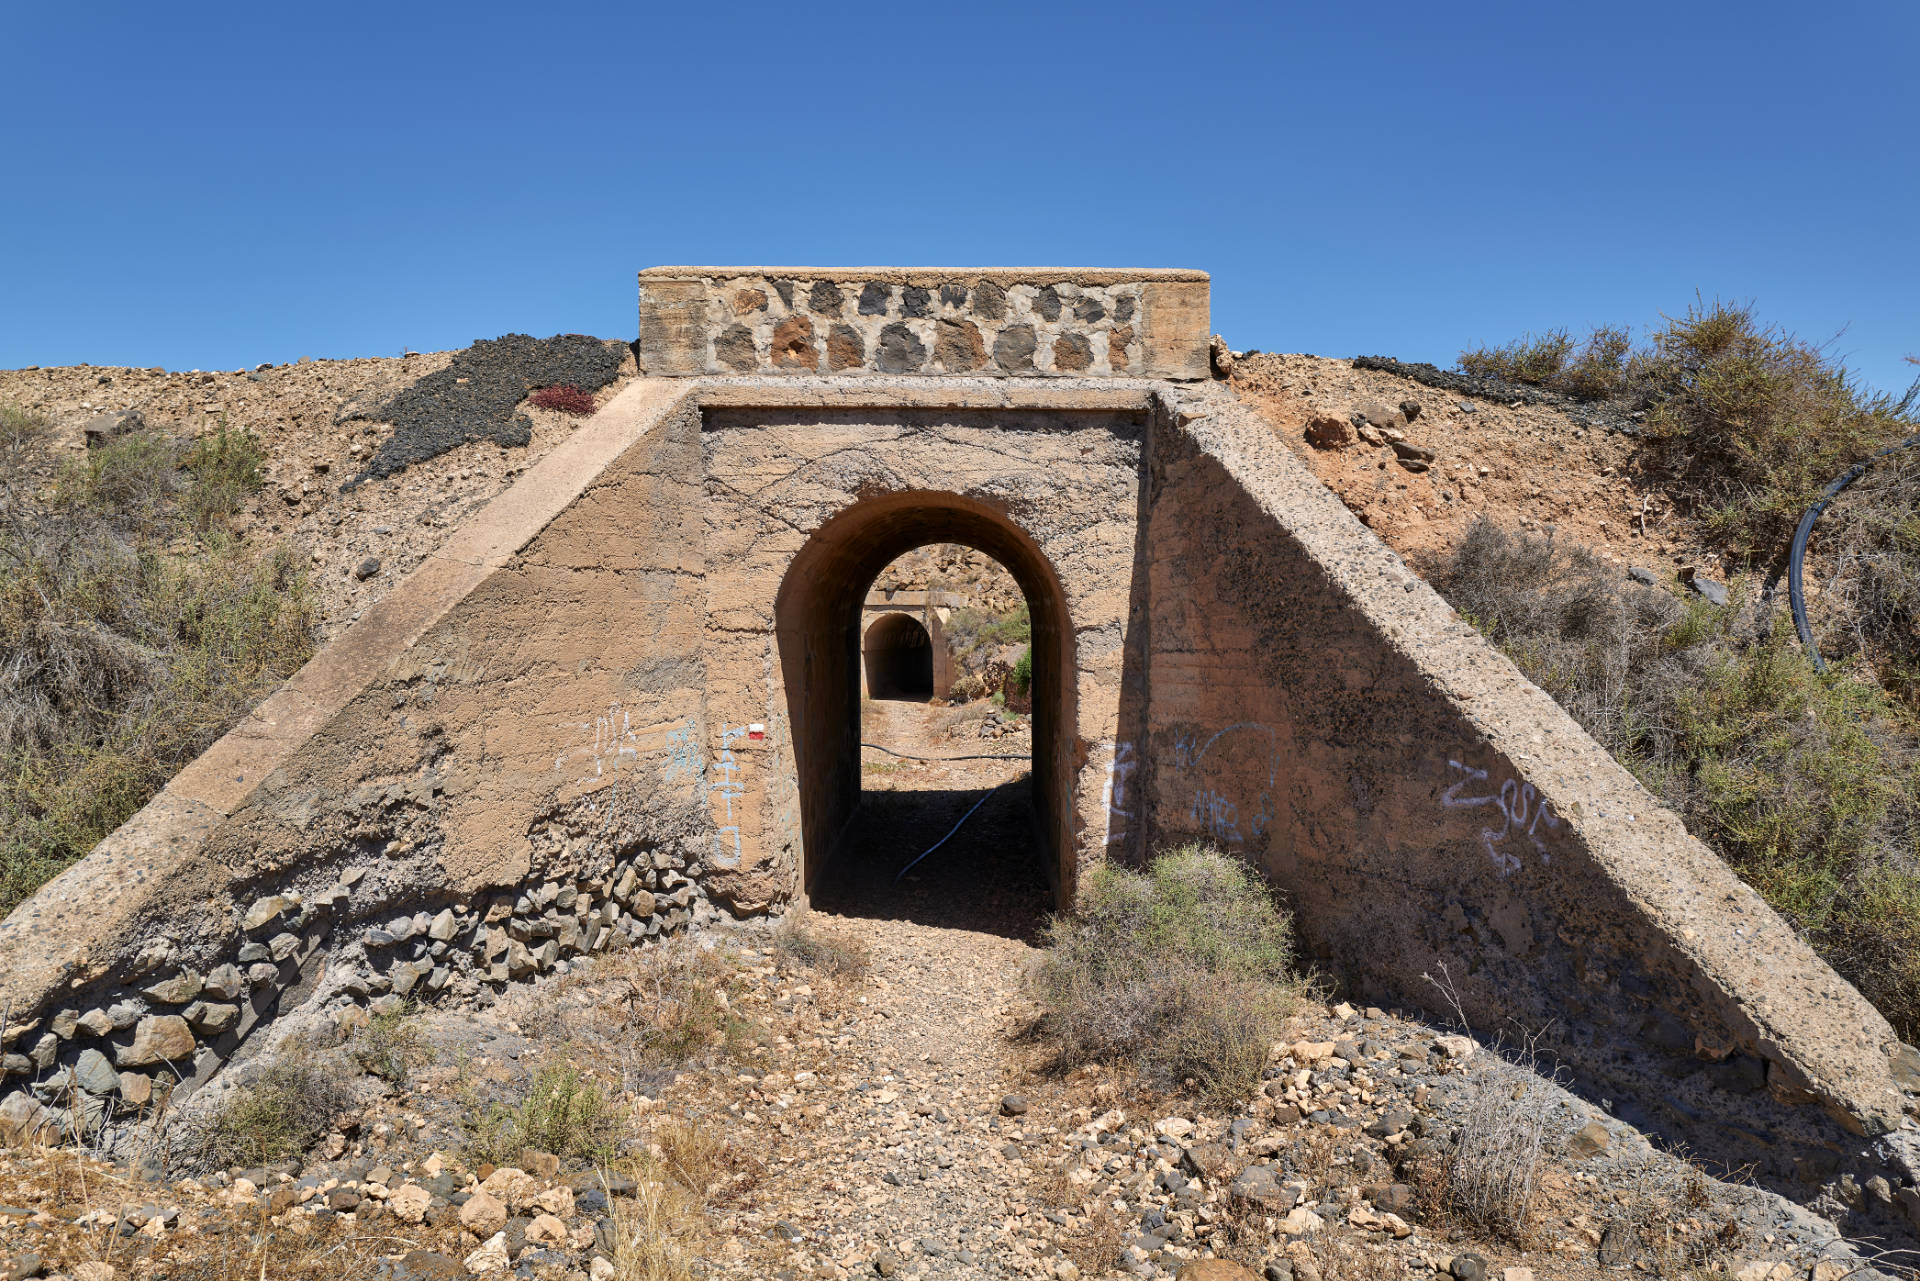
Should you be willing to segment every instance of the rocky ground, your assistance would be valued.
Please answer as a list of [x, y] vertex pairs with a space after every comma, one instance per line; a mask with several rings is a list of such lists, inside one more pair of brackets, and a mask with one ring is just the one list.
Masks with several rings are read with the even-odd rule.
[[1504, 401], [1436, 389], [1389, 371], [1355, 368], [1351, 360], [1261, 353], [1235, 361], [1229, 385], [1274, 425], [1283, 439], [1361, 520], [1415, 564], [1451, 548], [1474, 518], [1484, 516], [1537, 531], [1552, 530], [1624, 565], [1648, 566], [1665, 574], [1677, 566], [1697, 565], [1711, 577], [1725, 578], [1716, 557], [1697, 548], [1693, 532], [1662, 488], [1630, 466], [1635, 440], [1617, 425], [1577, 421], [1556, 405]]
[[[277, 1054], [385, 1066], [386, 1075], [356, 1075], [352, 1101], [299, 1156], [266, 1165], [206, 1167], [184, 1143], [145, 1179], [76, 1151], [17, 1151], [0, 1160], [0, 1276], [15, 1278], [466, 1277], [1035, 1278], [1344, 1279], [1727, 1275], [1753, 1281], [1864, 1275], [1824, 1222], [1787, 1202], [1654, 1151], [1637, 1132], [1466, 1034], [1382, 1011], [1306, 1000], [1274, 1048], [1260, 1093], [1221, 1109], [1148, 1093], [1118, 1070], [1049, 1073], [1021, 976], [1043, 937], [1047, 890], [1033, 851], [1022, 752], [1003, 743], [976, 761], [938, 736], [940, 708], [870, 703], [862, 736], [897, 753], [866, 752], [868, 796], [851, 856], [832, 872], [804, 925], [711, 921], [694, 938], [592, 959], [513, 990], [494, 1007], [421, 1009], [368, 1055], [364, 1027], [341, 1053], [320, 1037]], [[702, 991], [726, 1014], [708, 1041], [664, 1060], [649, 1036]], [[501, 1128], [557, 1078], [608, 1105], [529, 1133]], [[1467, 1195], [1513, 1176], [1537, 1148], [1538, 1209], [1523, 1225], [1500, 1225], [1496, 1199]], [[1448, 1165], [1458, 1135], [1499, 1138], [1479, 1165]], [[273, 1071], [266, 1056], [232, 1069], [244, 1089]], [[971, 809], [958, 834], [901, 874]]]

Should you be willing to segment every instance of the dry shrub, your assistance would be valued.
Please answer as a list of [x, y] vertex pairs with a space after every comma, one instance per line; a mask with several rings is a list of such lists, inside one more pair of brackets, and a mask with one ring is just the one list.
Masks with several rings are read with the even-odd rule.
[[1464, 1111], [1458, 1133], [1439, 1159], [1411, 1172], [1427, 1218], [1440, 1222], [1452, 1221], [1522, 1246], [1529, 1242], [1540, 1192], [1540, 1178], [1565, 1137], [1542, 1084], [1526, 1073], [1502, 1067], [1480, 1073]]
[[1770, 562], [1780, 555], [1795, 523], [1827, 483], [1847, 467], [1916, 430], [1914, 410], [1920, 383], [1898, 398], [1866, 388], [1824, 350], [1758, 320], [1752, 305], [1698, 301], [1681, 316], [1666, 319], [1645, 347], [1635, 347], [1626, 329], [1601, 327], [1577, 345], [1563, 329], [1461, 354], [1460, 369], [1471, 374], [1547, 388], [1580, 399], [1624, 399], [1645, 410], [1646, 443], [1639, 460], [1699, 516], [1710, 537], [1742, 559]]
[[1882, 684], [1912, 707], [1920, 708], [1920, 448], [1900, 450], [1874, 462], [1857, 481], [1841, 493], [1816, 526], [1806, 561], [1810, 615], [1823, 656], [1830, 662], [1856, 658], [1870, 667]]
[[1063, 1070], [1092, 1062], [1126, 1064], [1157, 1089], [1188, 1087], [1213, 1100], [1236, 1100], [1254, 1088], [1281, 1023], [1297, 1001], [1297, 981], [1292, 977], [1290, 923], [1256, 875], [1242, 863], [1198, 844], [1158, 856], [1144, 873], [1105, 864], [1089, 877], [1074, 915], [1057, 917], [1048, 927], [1049, 946], [1034, 974], [1035, 993], [1046, 1011], [1041, 1030], [1053, 1046], [1055, 1067]]
[[1914, 431], [1916, 388], [1897, 398], [1866, 389], [1837, 361], [1817, 347], [1757, 320], [1751, 305], [1697, 304], [1654, 335], [1657, 394], [1647, 420], [1652, 461], [1697, 510], [1710, 534], [1736, 553], [1764, 561], [1778, 556], [1801, 515], [1830, 480], [1847, 467]]
[[354, 1102], [347, 1084], [352, 1075], [340, 1062], [307, 1058], [281, 1060], [266, 1066], [252, 1083], [235, 1087], [215, 1110], [197, 1123], [195, 1137], [200, 1162], [207, 1167], [255, 1166], [302, 1156]]
[[259, 483], [257, 446], [242, 433], [222, 432], [189, 445], [150, 431], [123, 436], [56, 474], [43, 448], [45, 422], [10, 410], [0, 416], [0, 670], [0, 912], [6, 912], [127, 819], [171, 777], [311, 655], [315, 618], [303, 570], [285, 545], [256, 550], [229, 537], [222, 522]]
[[1652, 354], [1633, 345], [1629, 329], [1604, 325], [1595, 329], [1577, 345], [1565, 330], [1554, 330], [1537, 337], [1531, 335], [1501, 347], [1476, 349], [1461, 353], [1458, 366], [1468, 374], [1543, 388], [1586, 401], [1625, 397], [1645, 398], [1653, 369]]
[[616, 1281], [690, 1281], [701, 1273], [696, 1264], [707, 1233], [702, 1199], [677, 1182], [643, 1169], [631, 1198], [621, 1197], [613, 1201], [614, 1243], [613, 1262]]
[[733, 999], [736, 977], [732, 963], [716, 949], [704, 948], [689, 938], [681, 937], [610, 956], [594, 974], [595, 983], [610, 978], [625, 991], [603, 1007], [599, 1032], [615, 1041], [626, 1080], [623, 1088], [636, 1088], [691, 1065], [740, 1053], [752, 1038], [754, 1025], [735, 1011]]
[[871, 963], [870, 953], [860, 941], [818, 929], [804, 910], [798, 909], [790, 912], [773, 933], [774, 950], [785, 960], [842, 981], [856, 980], [865, 974]]
[[1624, 1197], [1606, 1206], [1600, 1220], [1602, 1239], [1600, 1249], [1602, 1263], [1611, 1266], [1631, 1265], [1660, 1277], [1710, 1276], [1722, 1270], [1715, 1266], [1746, 1244], [1747, 1234], [1735, 1216], [1716, 1210], [1708, 1177], [1692, 1165], [1664, 1160], [1641, 1166], [1624, 1183]]
[[1684, 605], [1659, 590], [1639, 586], [1577, 544], [1507, 531], [1484, 521], [1473, 526], [1451, 558], [1429, 571], [1438, 589], [1646, 785], [1869, 998], [1908, 1040], [1920, 1034], [1920, 868], [1915, 865], [1916, 834], [1920, 834], [1920, 755], [1911, 716], [1876, 688], [1840, 674], [1821, 677], [1803, 655], [1782, 610], [1772, 619], [1696, 601]]

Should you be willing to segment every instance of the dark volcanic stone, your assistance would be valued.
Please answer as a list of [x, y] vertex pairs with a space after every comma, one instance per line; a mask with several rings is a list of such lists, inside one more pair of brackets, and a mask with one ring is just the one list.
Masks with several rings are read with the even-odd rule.
[[751, 329], [743, 324], [735, 324], [728, 327], [715, 341], [715, 357], [722, 363], [735, 370], [744, 372], [753, 370], [758, 365], [758, 356]]
[[1006, 313], [1005, 292], [1002, 287], [991, 281], [981, 281], [973, 289], [973, 309], [976, 315], [988, 320], [999, 320], [1004, 318]]
[[543, 340], [522, 334], [509, 334], [497, 339], [478, 341], [456, 355], [445, 369], [424, 376], [383, 404], [356, 417], [391, 423], [395, 428], [361, 474], [348, 481], [345, 488], [394, 475], [415, 463], [425, 462], [472, 440], [491, 440], [503, 446], [523, 447], [530, 442], [531, 420], [514, 410], [535, 388], [567, 384], [592, 393], [613, 382], [627, 354], [626, 344], [580, 335], [563, 335]]
[[843, 304], [843, 296], [836, 283], [826, 280], [815, 281], [809, 294], [808, 304], [811, 311], [824, 317], [837, 317], [841, 315]]
[[878, 282], [869, 282], [863, 286], [858, 298], [857, 308], [859, 315], [885, 315], [889, 308], [891, 296], [891, 286]]
[[923, 366], [927, 357], [925, 345], [904, 323], [896, 322], [883, 327], [880, 335], [877, 365], [881, 371], [891, 373], [904, 373], [916, 371]]
[[940, 297], [942, 304], [951, 307], [960, 307], [966, 303], [968, 296], [968, 290], [964, 285], [949, 282], [941, 285], [940, 290]]
[[909, 317], [921, 318], [928, 315], [931, 301], [931, 293], [927, 288], [919, 286], [909, 286], [903, 289], [902, 300], [902, 308], [905, 315]]
[[1009, 325], [996, 337], [993, 351], [995, 363], [1006, 372], [1031, 372], [1034, 368], [1033, 359], [1037, 344], [1033, 328], [1028, 324]]
[[1132, 296], [1123, 294], [1115, 299], [1114, 306], [1114, 318], [1116, 323], [1122, 325], [1128, 324], [1132, 319], [1135, 308], [1135, 302]]
[[1105, 306], [1095, 297], [1084, 294], [1075, 304], [1073, 313], [1077, 321], [1090, 324], [1100, 321], [1107, 314]]
[[1047, 321], [1057, 321], [1061, 314], [1061, 301], [1055, 286], [1049, 285], [1038, 291], [1033, 308]]

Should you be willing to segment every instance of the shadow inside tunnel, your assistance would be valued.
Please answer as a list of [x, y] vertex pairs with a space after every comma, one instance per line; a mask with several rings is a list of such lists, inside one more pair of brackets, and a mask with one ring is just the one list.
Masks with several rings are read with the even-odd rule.
[[[1037, 943], [1052, 905], [1032, 802], [1032, 775], [1024, 772], [1015, 780], [991, 789], [863, 790], [858, 808], [814, 890], [812, 900], [817, 910], [851, 918], [906, 920], [936, 927], [977, 931]], [[900, 872], [944, 837], [948, 838], [901, 877]]]

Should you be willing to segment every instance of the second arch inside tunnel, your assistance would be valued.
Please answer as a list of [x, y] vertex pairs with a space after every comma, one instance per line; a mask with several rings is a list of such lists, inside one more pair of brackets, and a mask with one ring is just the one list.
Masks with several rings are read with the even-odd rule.
[[869, 698], [925, 700], [934, 695], [934, 654], [932, 640], [926, 627], [910, 614], [885, 613], [868, 625], [862, 639], [863, 667]]

